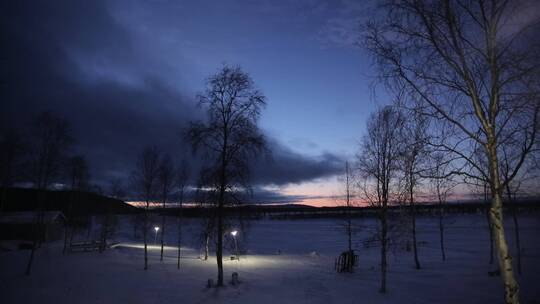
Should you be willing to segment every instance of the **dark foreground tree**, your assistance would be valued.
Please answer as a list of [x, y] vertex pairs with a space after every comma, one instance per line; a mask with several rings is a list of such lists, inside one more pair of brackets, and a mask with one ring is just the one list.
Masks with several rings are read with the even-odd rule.
[[380, 228], [378, 238], [381, 248], [381, 281], [380, 292], [385, 294], [386, 290], [387, 255], [389, 240], [388, 233], [389, 229], [388, 224], [388, 206], [391, 202], [392, 196], [396, 189], [391, 189], [394, 179], [396, 179], [400, 157], [399, 133], [403, 127], [404, 119], [400, 112], [391, 106], [387, 106], [372, 114], [369, 119], [367, 125], [367, 133], [361, 143], [361, 149], [359, 153], [359, 169], [363, 182], [361, 190], [365, 199], [370, 205], [378, 208], [378, 215], [380, 223]]
[[160, 196], [161, 196], [162, 210], [161, 238], [160, 241], [161, 245], [160, 254], [160, 261], [163, 261], [164, 248], [164, 244], [166, 220], [166, 206], [170, 193], [175, 182], [174, 173], [174, 165], [172, 160], [169, 155], [163, 155], [159, 168], [158, 180]]
[[14, 182], [21, 178], [22, 164], [25, 148], [21, 135], [16, 130], [7, 130], [0, 133], [0, 188], [0, 213], [2, 212], [4, 207], [7, 203], [7, 189], [12, 186]]
[[[467, 165], [461, 173], [476, 172], [469, 177], [489, 183], [491, 203], [489, 214], [501, 275], [504, 285], [506, 303], [519, 303], [519, 286], [514, 274], [511, 257], [505, 234], [502, 208], [504, 187], [518, 174], [524, 162], [533, 150], [538, 137], [539, 89], [540, 42], [537, 38], [537, 32], [532, 30], [538, 24], [538, 20], [521, 20], [518, 11], [527, 9], [527, 1], [487, 0], [453, 1], [391, 0], [384, 3], [381, 18], [368, 25], [366, 32], [366, 45], [373, 53], [383, 78], [390, 89], [407, 95], [415, 104], [411, 106], [420, 113], [444, 122], [453, 132], [449, 138], [439, 138], [438, 146], [453, 154], [458, 161]], [[513, 145], [517, 142], [520, 152], [509, 171], [508, 179], [504, 180], [500, 171], [501, 147], [510, 143], [510, 138]], [[473, 156], [475, 149], [480, 149], [488, 161], [487, 170], [477, 165]]]
[[444, 235], [444, 214], [445, 206], [448, 200], [448, 198], [451, 194], [453, 189], [456, 185], [456, 183], [449, 174], [452, 170], [450, 166], [451, 160], [444, 157], [448, 154], [437, 152], [436, 151], [430, 154], [430, 159], [431, 163], [430, 167], [431, 187], [436, 197], [436, 200], [438, 204], [438, 220], [441, 255], [442, 260], [445, 261], [446, 259], [445, 240]]
[[86, 159], [82, 156], [73, 156], [68, 159], [67, 164], [68, 177], [69, 179], [71, 193], [70, 193], [68, 209], [66, 216], [66, 220], [63, 253], [65, 254], [68, 247], [68, 240], [73, 239], [74, 232], [73, 209], [73, 205], [77, 204], [79, 192], [88, 188], [89, 176], [89, 171]]
[[176, 180], [178, 191], [178, 196], [179, 203], [178, 210], [178, 219], [177, 234], [178, 232], [177, 244], [178, 248], [177, 253], [177, 269], [180, 269], [181, 248], [182, 240], [182, 229], [183, 205], [185, 197], [185, 193], [188, 183], [190, 174], [189, 169], [187, 162], [183, 159], [180, 164], [177, 171]]
[[352, 197], [351, 198], [352, 191], [351, 187], [352, 183], [352, 179], [348, 161], [345, 164], [345, 202], [346, 212], [345, 229], [347, 237], [347, 249], [351, 254], [353, 250], [352, 240], [354, 231], [352, 219], [352, 208], [354, 204]]
[[198, 96], [199, 104], [206, 109], [208, 117], [206, 122], [192, 122], [187, 135], [195, 151], [203, 148], [210, 163], [208, 167], [209, 184], [215, 191], [216, 216], [215, 235], [217, 240], [216, 251], [218, 274], [217, 286], [223, 286], [223, 261], [224, 207], [236, 199], [231, 195], [240, 189], [248, 189], [249, 159], [255, 156], [265, 148], [265, 141], [257, 125], [261, 110], [265, 103], [265, 97], [255, 86], [250, 76], [237, 67], [224, 66], [219, 72], [208, 79], [206, 89], [203, 93]]
[[44, 112], [35, 117], [32, 123], [29, 136], [30, 169], [35, 188], [37, 189], [37, 204], [36, 217], [34, 221], [34, 234], [32, 247], [25, 274], [30, 275], [35, 252], [41, 243], [43, 236], [43, 232], [44, 210], [42, 204], [45, 195], [45, 191], [59, 175], [61, 171], [61, 167], [67, 150], [73, 141], [70, 132], [69, 123], [65, 120], [50, 113]]
[[214, 231], [215, 225], [215, 216], [216, 212], [209, 207], [213, 204], [210, 202], [215, 201], [216, 193], [216, 187], [209, 187], [210, 183], [207, 179], [206, 174], [206, 170], [202, 169], [200, 173], [196, 188], [196, 200], [200, 208], [207, 208], [208, 211], [205, 218], [201, 222], [201, 232], [199, 237], [203, 248], [203, 260], [206, 261], [208, 260], [210, 249], [210, 241], [213, 236], [212, 231]]
[[144, 254], [144, 270], [148, 270], [148, 255], [147, 251], [148, 239], [148, 228], [149, 230], [148, 222], [150, 202], [154, 197], [156, 193], [158, 184], [160, 160], [160, 154], [157, 147], [147, 147], [141, 153], [137, 161], [136, 168], [132, 175], [134, 188], [135, 186], [142, 196], [145, 202], [145, 208], [143, 224]]
[[401, 169], [405, 183], [406, 192], [405, 196], [409, 202], [411, 221], [411, 230], [413, 249], [413, 255], [416, 269], [421, 269], [418, 253], [416, 218], [416, 192], [420, 185], [421, 174], [424, 170], [423, 166], [427, 155], [426, 135], [427, 121], [422, 117], [411, 112], [408, 120], [404, 123], [404, 127], [399, 133], [400, 153]]

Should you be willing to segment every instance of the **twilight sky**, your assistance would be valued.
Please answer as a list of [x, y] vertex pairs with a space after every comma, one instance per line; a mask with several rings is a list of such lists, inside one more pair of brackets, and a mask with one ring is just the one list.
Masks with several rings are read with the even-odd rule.
[[256, 185], [256, 200], [271, 202], [300, 202], [314, 204], [332, 204], [333, 200], [327, 196], [339, 194], [341, 190], [335, 176], [343, 171], [345, 159], [352, 159], [364, 130], [365, 120], [375, 106], [370, 87], [373, 73], [368, 55], [356, 45], [360, 20], [370, 13], [370, 4], [366, 1], [318, 1], [314, 0], [264, 1], [246, 0], [206, 1], [124, 0], [94, 1], [13, 1], [1, 5], [3, 78], [0, 123], [1, 128], [22, 127], [37, 112], [48, 110], [66, 117], [72, 125], [78, 144], [73, 152], [84, 154], [89, 160], [93, 181], [104, 186], [114, 178], [126, 178], [133, 168], [137, 155], [145, 145], [155, 144], [170, 152], [177, 161], [189, 153], [180, 134], [187, 121], [203, 118], [203, 113], [195, 105], [195, 95], [203, 89], [205, 79], [225, 64], [240, 65], [254, 80], [267, 97], [268, 105], [262, 115], [261, 126], [268, 138], [273, 152], [271, 161], [261, 159], [255, 163], [251, 181]]

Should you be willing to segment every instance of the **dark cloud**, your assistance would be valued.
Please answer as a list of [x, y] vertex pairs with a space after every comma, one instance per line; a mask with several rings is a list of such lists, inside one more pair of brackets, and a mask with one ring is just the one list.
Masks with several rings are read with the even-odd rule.
[[[141, 58], [135, 56], [128, 33], [114, 22], [104, 6], [98, 1], [77, 3], [70, 1], [37, 1], [30, 3], [12, 2], [3, 11], [3, 38], [8, 42], [2, 50], [2, 57], [5, 61], [7, 74], [3, 76], [2, 105], [2, 128], [24, 125], [35, 112], [49, 110], [67, 118], [73, 126], [73, 132], [78, 143], [77, 149], [89, 158], [95, 177], [99, 179], [124, 175], [133, 162], [134, 156], [145, 144], [156, 144], [169, 151], [178, 150], [181, 145], [180, 132], [186, 121], [197, 117], [198, 112], [190, 101], [158, 78], [133, 72], [129, 75], [120, 67], [140, 64]], [[98, 71], [107, 68], [112, 70], [107, 74]]]
[[[143, 42], [135, 40], [134, 36], [115, 20], [104, 3], [100, 1], [45, 1], [6, 1], [1, 5], [2, 44], [1, 57], [3, 62], [0, 125], [3, 129], [23, 127], [35, 113], [47, 110], [68, 118], [73, 127], [73, 131], [78, 143], [74, 152], [86, 155], [89, 160], [93, 177], [97, 183], [105, 184], [109, 179], [126, 177], [130, 172], [137, 154], [144, 145], [155, 144], [178, 156], [187, 148], [180, 134], [188, 121], [203, 118], [202, 114], [195, 104], [191, 94], [181, 90], [182, 84], [174, 85], [176, 79], [168, 66], [137, 49]], [[338, 172], [341, 160], [337, 156], [326, 154], [315, 160], [293, 152], [272, 140], [270, 145], [273, 151], [271, 161], [257, 160], [252, 177], [255, 183], [281, 185], [309, 180]], [[190, 68], [186, 61], [186, 71]]]
[[343, 173], [344, 160], [336, 155], [329, 153], [324, 154], [319, 157], [309, 157], [296, 153], [274, 141], [270, 139], [269, 144], [272, 150], [272, 155], [268, 158], [260, 158], [256, 161], [256, 165], [253, 172], [257, 182], [261, 184], [267, 184], [282, 185], [292, 183], [296, 183], [320, 177]]

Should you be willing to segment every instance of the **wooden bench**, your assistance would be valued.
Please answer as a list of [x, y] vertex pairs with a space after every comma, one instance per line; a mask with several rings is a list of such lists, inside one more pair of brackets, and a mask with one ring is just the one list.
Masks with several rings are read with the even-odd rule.
[[354, 250], [350, 250], [352, 251], [346, 251], [340, 254], [340, 255], [337, 259], [336, 257], [335, 266], [335, 270], [340, 273], [343, 272], [353, 272], [353, 267], [357, 265], [358, 263], [358, 255], [354, 255]]
[[70, 246], [70, 251], [72, 252], [76, 252], [76, 251], [80, 252], [93, 251], [97, 251], [104, 247], [101, 241], [85, 241], [85, 242], [81, 242], [71, 243]]

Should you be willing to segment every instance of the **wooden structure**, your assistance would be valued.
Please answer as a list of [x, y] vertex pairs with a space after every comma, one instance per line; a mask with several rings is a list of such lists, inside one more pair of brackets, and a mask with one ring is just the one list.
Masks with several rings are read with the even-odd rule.
[[107, 245], [100, 241], [85, 241], [83, 242], [75, 242], [70, 244], [69, 248], [71, 252], [77, 252], [96, 251], [102, 251], [105, 247]]
[[346, 251], [340, 254], [340, 255], [335, 261], [335, 269], [338, 273], [345, 272], [353, 272], [353, 268], [358, 264], [358, 255], [354, 255], [354, 250], [349, 250], [351, 251]]
[[39, 223], [39, 237], [41, 242], [47, 242], [59, 240], [63, 237], [66, 219], [61, 211], [44, 211], [40, 212], [32, 211], [25, 211], [23, 212], [5, 212], [0, 215], [0, 239], [7, 240], [33, 240], [36, 235], [37, 226]]

